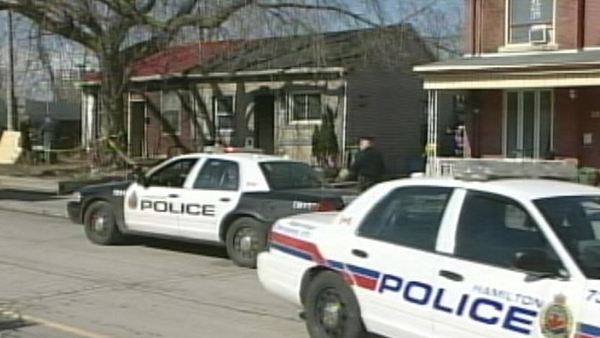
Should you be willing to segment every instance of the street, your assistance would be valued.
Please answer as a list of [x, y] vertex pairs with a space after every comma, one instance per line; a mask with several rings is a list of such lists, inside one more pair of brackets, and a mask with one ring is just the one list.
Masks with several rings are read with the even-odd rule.
[[131, 244], [114, 247], [101, 247], [90, 244], [85, 237], [82, 228], [63, 219], [0, 211], [0, 337], [77, 337], [100, 338], [155, 337], [235, 337], [278, 338], [284, 335], [288, 338], [307, 337], [303, 322], [298, 319], [298, 310], [265, 292], [258, 282], [255, 271], [236, 267], [226, 258], [224, 249], [196, 244], [189, 244], [160, 240], [136, 240]]

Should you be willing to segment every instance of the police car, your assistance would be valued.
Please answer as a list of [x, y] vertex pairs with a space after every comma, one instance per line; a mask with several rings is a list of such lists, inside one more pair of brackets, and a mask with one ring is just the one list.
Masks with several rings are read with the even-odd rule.
[[86, 187], [76, 194], [76, 199], [68, 203], [68, 213], [73, 222], [83, 224], [88, 238], [93, 243], [107, 245], [120, 242], [124, 235], [135, 234], [174, 237], [184, 239], [215, 242], [225, 244], [230, 257], [238, 266], [255, 267], [257, 253], [264, 249], [268, 231], [276, 219], [285, 216], [313, 211], [338, 210], [344, 207], [344, 198], [353, 196], [346, 191], [324, 188], [322, 181], [309, 165], [277, 157], [246, 153], [230, 153], [226, 154], [195, 154], [179, 156], [166, 161], [138, 178], [136, 182], [123, 182]]
[[476, 181], [436, 178], [412, 178], [378, 185], [365, 193], [340, 212], [307, 214], [278, 220], [269, 236], [268, 250], [258, 256], [258, 272], [260, 280], [267, 290], [303, 308], [309, 334], [314, 338], [363, 338], [367, 332], [388, 337], [439, 337], [450, 338], [501, 337], [600, 338], [600, 189], [570, 183], [537, 179], [507, 179]]

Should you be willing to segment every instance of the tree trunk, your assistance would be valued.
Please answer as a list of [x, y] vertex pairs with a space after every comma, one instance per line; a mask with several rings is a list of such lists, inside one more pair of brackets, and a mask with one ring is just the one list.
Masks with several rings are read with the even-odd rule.
[[125, 128], [125, 120], [126, 114], [124, 100], [124, 95], [126, 91], [125, 76], [124, 74], [125, 70], [119, 59], [119, 55], [104, 55], [100, 57], [102, 73], [102, 77], [100, 93], [102, 122], [102, 133], [105, 138], [109, 138], [115, 141], [120, 146], [125, 146], [127, 130]]
[[[102, 138], [107, 142], [102, 142], [98, 144], [100, 153], [108, 153], [112, 154], [111, 158], [119, 157], [123, 162], [130, 164], [135, 163], [127, 155], [127, 140], [125, 99], [125, 95], [127, 87], [126, 78], [126, 70], [118, 53], [105, 53], [98, 56], [100, 63], [102, 75], [100, 93], [100, 100], [101, 130]], [[110, 163], [113, 160], [108, 159]]]

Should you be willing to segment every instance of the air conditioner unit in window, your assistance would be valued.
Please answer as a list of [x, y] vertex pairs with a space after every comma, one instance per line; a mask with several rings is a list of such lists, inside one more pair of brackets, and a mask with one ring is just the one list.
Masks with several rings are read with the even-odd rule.
[[549, 26], [547, 25], [533, 25], [535, 26], [531, 26], [529, 33], [529, 39], [530, 43], [535, 44], [547, 44], [549, 41]]

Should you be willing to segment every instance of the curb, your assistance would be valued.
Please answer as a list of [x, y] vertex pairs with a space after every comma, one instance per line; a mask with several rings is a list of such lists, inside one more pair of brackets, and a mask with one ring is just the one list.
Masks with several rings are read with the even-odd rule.
[[0, 210], [5, 211], [26, 214], [33, 215], [50, 217], [57, 218], [68, 219], [68, 216], [65, 211], [63, 212], [59, 212], [55, 210], [45, 209], [37, 210], [33, 210], [30, 208], [21, 208], [12, 206], [8, 206], [0, 205]]

